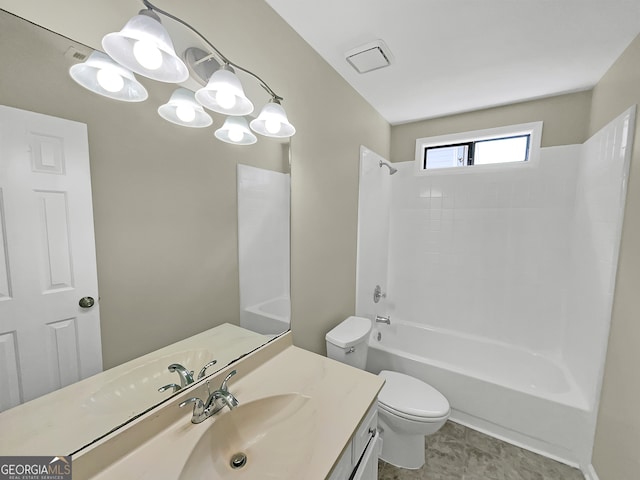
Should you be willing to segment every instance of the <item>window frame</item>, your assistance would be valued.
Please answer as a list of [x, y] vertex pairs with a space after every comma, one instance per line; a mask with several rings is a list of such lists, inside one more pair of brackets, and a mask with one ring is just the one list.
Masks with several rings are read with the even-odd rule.
[[[537, 166], [541, 140], [543, 121], [508, 126], [430, 137], [416, 138], [415, 161], [417, 175], [443, 175], [497, 171], [508, 169]], [[520, 137], [529, 136], [527, 161], [519, 161], [477, 165], [473, 164], [473, 157], [476, 153], [471, 151], [472, 163], [457, 167], [426, 169], [426, 151], [431, 148], [444, 147], [469, 146], [469, 150], [474, 150], [475, 144], [485, 141]]]

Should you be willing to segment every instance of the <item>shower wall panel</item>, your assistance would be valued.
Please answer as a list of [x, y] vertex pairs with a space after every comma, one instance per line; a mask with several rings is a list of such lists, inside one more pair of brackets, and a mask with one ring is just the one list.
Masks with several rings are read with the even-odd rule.
[[413, 162], [405, 162], [393, 179], [389, 250], [389, 305], [392, 315], [411, 321], [506, 342], [510, 344], [559, 356], [564, 329], [564, 301], [566, 289], [571, 216], [575, 197], [576, 174], [580, 145], [542, 149], [538, 163], [495, 170], [470, 167], [468, 173], [437, 172], [427, 176], [415, 176]]

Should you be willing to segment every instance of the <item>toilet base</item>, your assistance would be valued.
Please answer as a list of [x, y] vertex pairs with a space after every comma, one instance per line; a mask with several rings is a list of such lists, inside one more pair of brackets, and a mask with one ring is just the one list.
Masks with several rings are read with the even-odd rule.
[[399, 468], [412, 469], [419, 469], [425, 464], [425, 434], [414, 435], [403, 433], [398, 433], [393, 430], [384, 419], [382, 414], [378, 418], [379, 423], [379, 427], [382, 432], [382, 451], [379, 458], [384, 461]]

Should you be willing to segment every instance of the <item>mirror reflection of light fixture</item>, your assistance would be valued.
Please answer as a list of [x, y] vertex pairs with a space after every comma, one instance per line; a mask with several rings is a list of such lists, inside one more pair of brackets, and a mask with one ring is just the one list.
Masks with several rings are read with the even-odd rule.
[[187, 80], [189, 74], [185, 63], [176, 55], [172, 41], [168, 33], [161, 23], [159, 17], [150, 9], [145, 9], [128, 21], [121, 31], [108, 34], [102, 39], [102, 44], [107, 54], [120, 64], [141, 75], [159, 81], [173, 83], [179, 83]]
[[263, 107], [259, 116], [250, 122], [251, 129], [256, 132], [264, 136], [278, 138], [286, 138], [295, 135], [295, 128], [288, 120], [285, 112], [277, 99], [274, 99]]
[[175, 124], [188, 127], [201, 128], [210, 126], [213, 121], [200, 104], [196, 102], [194, 92], [184, 88], [178, 88], [172, 94], [169, 101], [158, 108], [158, 113], [166, 120]]
[[239, 145], [250, 145], [257, 142], [257, 138], [250, 130], [245, 118], [241, 116], [228, 116], [222, 127], [215, 131], [215, 137], [224, 142]]
[[[182, 83], [190, 78], [203, 86], [194, 94], [190, 90], [180, 89], [173, 93], [170, 101], [158, 109], [159, 115], [175, 124], [192, 127], [205, 127], [213, 122], [202, 106], [213, 111], [238, 118], [234, 123], [229, 117], [222, 127], [215, 132], [215, 136], [225, 142], [244, 145], [255, 143], [257, 139], [250, 129], [244, 116], [253, 112], [254, 105], [246, 96], [240, 81], [235, 72], [239, 71], [253, 78], [271, 97], [259, 116], [251, 122], [251, 129], [262, 135], [277, 138], [287, 138], [295, 134], [295, 129], [289, 121], [281, 104], [283, 98], [275, 93], [258, 75], [230, 60], [196, 29], [181, 19], [155, 6], [148, 0], [141, 0], [145, 7], [119, 31], [105, 35], [101, 43], [108, 55], [95, 51], [85, 63], [71, 67], [71, 75], [80, 84], [96, 93], [120, 100], [131, 101], [140, 101], [147, 98], [147, 91], [136, 80], [131, 71], [155, 80], [171, 83]], [[180, 24], [199, 37], [210, 48], [208, 52], [196, 47], [188, 47], [184, 53], [184, 62], [176, 53], [170, 36], [160, 21], [159, 14]], [[121, 69], [117, 75], [105, 67], [97, 68], [89, 62], [94, 56], [104, 63], [108, 62]], [[96, 71], [93, 80], [87, 81], [78, 76], [78, 72], [91, 69]], [[136, 85], [143, 95], [133, 96], [132, 85]], [[115, 94], [123, 89], [127, 91], [128, 95]], [[187, 96], [192, 99], [193, 103], [186, 102]]]
[[197, 100], [204, 106], [213, 111], [223, 114], [240, 116], [249, 114], [253, 111], [254, 107], [252, 103], [245, 95], [241, 84], [233, 69], [228, 64], [224, 64], [220, 69], [215, 71], [211, 76], [206, 86], [198, 90], [195, 95]]
[[147, 91], [144, 86], [139, 83], [131, 71], [114, 62], [110, 57], [101, 52], [94, 51], [87, 59], [84, 63], [73, 65], [69, 72], [71, 76], [78, 84], [91, 91], [100, 95], [117, 100], [129, 102], [140, 102], [146, 100], [148, 96]]

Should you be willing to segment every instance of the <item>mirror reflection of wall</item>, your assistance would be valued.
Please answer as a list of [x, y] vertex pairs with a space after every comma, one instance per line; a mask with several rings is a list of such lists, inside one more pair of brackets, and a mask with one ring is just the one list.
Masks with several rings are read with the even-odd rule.
[[290, 175], [244, 165], [238, 165], [238, 227], [240, 294], [240, 325], [244, 328], [267, 335], [277, 335], [289, 329], [290, 321], [290, 300], [289, 296], [290, 270], [289, 266], [290, 248], [289, 210], [290, 198]]

